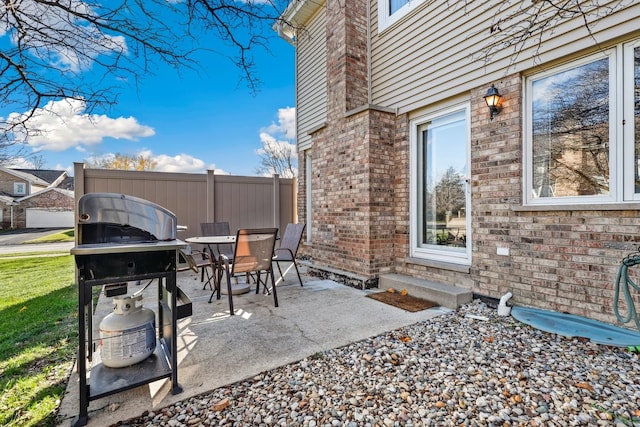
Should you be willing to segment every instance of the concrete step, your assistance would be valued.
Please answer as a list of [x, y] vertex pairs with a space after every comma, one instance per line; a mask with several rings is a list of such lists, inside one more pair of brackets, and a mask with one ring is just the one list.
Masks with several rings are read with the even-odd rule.
[[473, 298], [472, 291], [461, 287], [434, 282], [398, 274], [384, 274], [379, 277], [378, 287], [383, 290], [390, 288], [398, 290], [406, 289], [410, 295], [429, 300], [447, 308], [456, 309], [462, 305], [471, 302]]

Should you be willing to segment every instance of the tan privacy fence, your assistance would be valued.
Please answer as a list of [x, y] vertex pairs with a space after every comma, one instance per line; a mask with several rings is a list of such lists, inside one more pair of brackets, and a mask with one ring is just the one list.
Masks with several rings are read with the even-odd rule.
[[281, 234], [288, 222], [297, 222], [297, 184], [295, 178], [265, 177], [249, 177], [225, 175], [214, 175], [213, 170], [204, 174], [174, 173], [101, 169], [85, 169], [83, 163], [74, 163], [74, 174], [75, 196], [76, 201], [84, 194], [95, 192], [103, 192], [123, 194], [137, 197], [148, 200], [162, 206], [175, 214], [179, 225], [186, 226], [188, 231], [178, 232], [178, 238], [183, 239], [190, 236], [200, 236], [200, 222], [228, 221], [233, 234], [239, 228], [278, 227]]

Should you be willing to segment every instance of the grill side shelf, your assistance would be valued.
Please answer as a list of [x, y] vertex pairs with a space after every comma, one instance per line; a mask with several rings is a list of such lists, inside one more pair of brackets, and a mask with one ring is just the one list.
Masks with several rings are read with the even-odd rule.
[[184, 241], [178, 240], [167, 241], [139, 242], [130, 244], [114, 243], [99, 243], [79, 244], [72, 248], [70, 251], [72, 255], [116, 254], [121, 253], [144, 252], [160, 251], [184, 249], [187, 245]]

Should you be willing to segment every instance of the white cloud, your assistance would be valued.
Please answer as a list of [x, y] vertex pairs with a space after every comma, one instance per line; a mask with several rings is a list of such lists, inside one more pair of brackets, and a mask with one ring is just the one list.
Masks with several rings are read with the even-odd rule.
[[174, 156], [170, 156], [163, 154], [157, 155], [153, 155], [152, 158], [157, 164], [155, 171], [166, 172], [198, 173], [203, 173], [206, 169], [205, 162], [188, 154], [182, 153]]
[[230, 172], [220, 168], [217, 168], [215, 164], [210, 164], [207, 168], [207, 170], [213, 170], [215, 175], [230, 175]]
[[260, 149], [256, 150], [257, 154], [263, 155], [267, 149], [272, 153], [281, 153], [290, 152], [292, 157], [296, 157], [297, 153], [296, 145], [285, 140], [278, 140], [274, 137], [266, 132], [262, 132], [260, 135], [260, 139], [263, 145]]
[[72, 176], [74, 171], [74, 167], [72, 166], [65, 166], [59, 163], [55, 165], [53, 169], [56, 170], [64, 170], [71, 176]]
[[[155, 134], [154, 129], [148, 126], [142, 125], [133, 117], [126, 117], [111, 118], [105, 115], [85, 114], [86, 104], [80, 100], [66, 99], [47, 103], [43, 108], [36, 110], [35, 114], [28, 121], [29, 135], [24, 130], [16, 132], [17, 139], [25, 139], [27, 143], [35, 151], [47, 150], [54, 151], [63, 151], [70, 148], [75, 147], [82, 151], [82, 146], [91, 146], [101, 144], [106, 137], [118, 139], [135, 140], [142, 137], [149, 137]], [[25, 114], [11, 113], [7, 119], [9, 123], [14, 123], [25, 118]]]
[[286, 139], [291, 140], [295, 139], [296, 135], [296, 124], [295, 107], [286, 107], [278, 110], [278, 123], [273, 123], [269, 126], [263, 129], [262, 131], [272, 135], [282, 136]]
[[265, 150], [269, 150], [270, 152], [283, 153], [290, 150], [294, 158], [296, 155], [296, 148], [295, 144], [296, 130], [296, 119], [294, 107], [286, 107], [278, 109], [278, 123], [273, 123], [269, 126], [261, 130], [260, 135], [260, 139], [263, 147], [255, 151], [260, 155], [265, 154]]
[[[275, 173], [280, 173], [287, 178], [290, 173], [297, 174], [296, 162], [297, 156], [297, 148], [295, 143], [296, 131], [296, 125], [295, 108], [291, 107], [278, 109], [278, 123], [273, 123], [269, 126], [262, 129], [260, 133], [261, 148], [255, 150], [255, 152], [261, 159], [262, 163], [266, 157], [273, 160], [268, 162], [272, 166], [267, 166], [263, 163], [259, 170], [266, 176]], [[274, 162], [284, 165], [288, 164], [288, 160], [284, 159], [291, 159], [293, 163], [292, 167], [294, 171], [280, 170], [274, 166]]]
[[221, 169], [217, 169], [214, 164], [206, 165], [204, 161], [188, 154], [183, 153], [173, 156], [163, 154], [155, 155], [151, 150], [144, 150], [137, 153], [140, 155], [151, 158], [157, 165], [154, 171], [163, 172], [197, 173], [206, 173], [207, 170], [214, 170], [216, 174], [229, 174]]
[[33, 162], [28, 160], [23, 157], [12, 158], [11, 162], [4, 166], [8, 168], [23, 169], [33, 169], [35, 166]]

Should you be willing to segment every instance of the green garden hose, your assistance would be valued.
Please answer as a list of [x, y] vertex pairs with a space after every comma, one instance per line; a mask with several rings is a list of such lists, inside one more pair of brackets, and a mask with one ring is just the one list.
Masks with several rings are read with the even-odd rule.
[[[640, 329], [640, 322], [631, 293], [631, 287], [640, 293], [640, 286], [629, 277], [628, 268], [640, 264], [640, 255], [634, 255], [632, 256], [627, 256], [622, 262], [617, 275], [614, 290], [614, 312], [618, 321], [624, 324], [633, 319], [639, 331]], [[621, 290], [624, 297], [624, 301], [627, 308], [627, 313], [624, 317], [620, 311], [619, 302]]]

